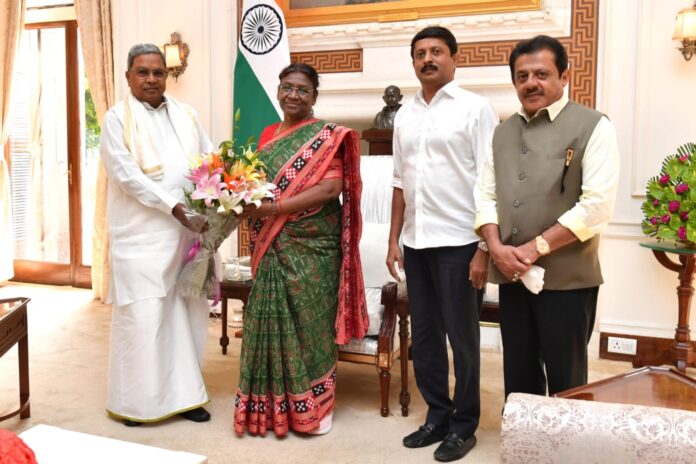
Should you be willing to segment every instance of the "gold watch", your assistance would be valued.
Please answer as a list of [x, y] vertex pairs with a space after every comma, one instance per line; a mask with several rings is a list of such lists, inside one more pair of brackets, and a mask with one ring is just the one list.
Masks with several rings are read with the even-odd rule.
[[550, 246], [548, 242], [546, 241], [542, 235], [538, 235], [535, 239], [536, 245], [536, 251], [542, 256], [549, 254], [551, 250], [550, 251]]

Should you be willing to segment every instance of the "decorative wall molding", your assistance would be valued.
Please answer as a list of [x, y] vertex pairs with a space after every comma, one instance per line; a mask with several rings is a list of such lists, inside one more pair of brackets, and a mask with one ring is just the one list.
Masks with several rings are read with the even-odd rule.
[[291, 62], [302, 62], [313, 66], [318, 72], [323, 74], [330, 73], [363, 72], [363, 53], [362, 49], [353, 49], [351, 50], [332, 50], [313, 52], [305, 52], [291, 53]]
[[319, 45], [324, 49], [338, 49], [400, 46], [408, 44], [415, 33], [425, 27], [432, 25], [441, 25], [450, 29], [459, 40], [466, 42], [479, 40], [512, 39], [526, 37], [536, 33], [544, 33], [555, 36], [564, 36], [569, 34], [570, 26], [570, 0], [543, 0], [541, 9], [529, 11], [520, 11], [422, 19], [410, 21], [360, 23], [307, 27], [290, 27], [288, 31], [291, 49], [295, 51], [315, 51]]
[[[591, 107], [595, 107], [596, 95], [597, 45], [598, 32], [599, 0], [573, 0], [572, 7], [572, 23], [570, 37], [559, 38], [568, 51], [571, 72], [570, 76], [569, 89], [570, 98], [580, 103]], [[507, 66], [510, 53], [518, 41], [513, 39], [506, 41], [482, 42], [463, 43], [459, 45], [459, 59], [457, 67]]]
[[[559, 38], [568, 50], [571, 72], [569, 86], [570, 99], [594, 108], [596, 99], [597, 48], [599, 5], [599, 0], [572, 0], [571, 28], [569, 36]], [[466, 67], [507, 66], [510, 53], [519, 39], [514, 40], [471, 42], [459, 44], [459, 59], [457, 67]], [[293, 53], [292, 60], [305, 62], [311, 64], [321, 73], [354, 72], [362, 72], [362, 50], [353, 50], [360, 58], [347, 56], [351, 50], [342, 50], [330, 51], [324, 50]], [[350, 26], [357, 29], [359, 25]], [[469, 18], [458, 18], [464, 20]]]
[[246, 221], [242, 221], [239, 226], [237, 230], [237, 235], [238, 239], [237, 244], [237, 256], [250, 256], [250, 235], [248, 225]]

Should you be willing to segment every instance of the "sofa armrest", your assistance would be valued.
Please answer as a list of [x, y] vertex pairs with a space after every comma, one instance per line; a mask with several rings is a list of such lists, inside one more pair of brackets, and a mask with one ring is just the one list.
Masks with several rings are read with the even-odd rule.
[[396, 325], [397, 313], [396, 308], [397, 284], [393, 282], [389, 282], [382, 287], [381, 302], [384, 307], [384, 311], [380, 327], [378, 338], [378, 367], [387, 368], [391, 366], [393, 347], [393, 338]]

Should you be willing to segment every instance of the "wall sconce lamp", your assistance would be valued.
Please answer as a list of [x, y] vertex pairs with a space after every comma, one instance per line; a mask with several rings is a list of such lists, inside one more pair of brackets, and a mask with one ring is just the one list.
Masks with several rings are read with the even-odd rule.
[[170, 42], [163, 45], [163, 52], [165, 56], [165, 60], [168, 73], [172, 75], [176, 81], [181, 74], [183, 74], [187, 66], [187, 59], [189, 55], [189, 48], [187, 44], [182, 42], [180, 34], [177, 32], [173, 32], [170, 37]]
[[694, 7], [681, 10], [678, 14], [676, 19], [676, 23], [672, 40], [680, 40], [682, 47], [678, 48], [682, 54], [685, 60], [689, 61], [696, 52], [696, 4]]

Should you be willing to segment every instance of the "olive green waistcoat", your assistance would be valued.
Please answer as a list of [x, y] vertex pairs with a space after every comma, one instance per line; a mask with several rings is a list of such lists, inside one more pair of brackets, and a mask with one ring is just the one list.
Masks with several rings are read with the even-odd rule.
[[[558, 218], [576, 204], [581, 194], [582, 178], [582, 162], [587, 142], [603, 114], [570, 101], [551, 123], [547, 110], [543, 110], [527, 123], [519, 114], [514, 114], [496, 128], [493, 139], [498, 219], [502, 243], [517, 246], [531, 240], [556, 223]], [[546, 270], [544, 290], [567, 290], [598, 286], [603, 282], [598, 257], [599, 235], [584, 242], [577, 241], [543, 256], [535, 263]], [[490, 280], [495, 283], [505, 283], [509, 282], [495, 266], [490, 266]], [[563, 175], [567, 152], [570, 147], [574, 152], [565, 176]], [[564, 189], [561, 193], [562, 178]]]

